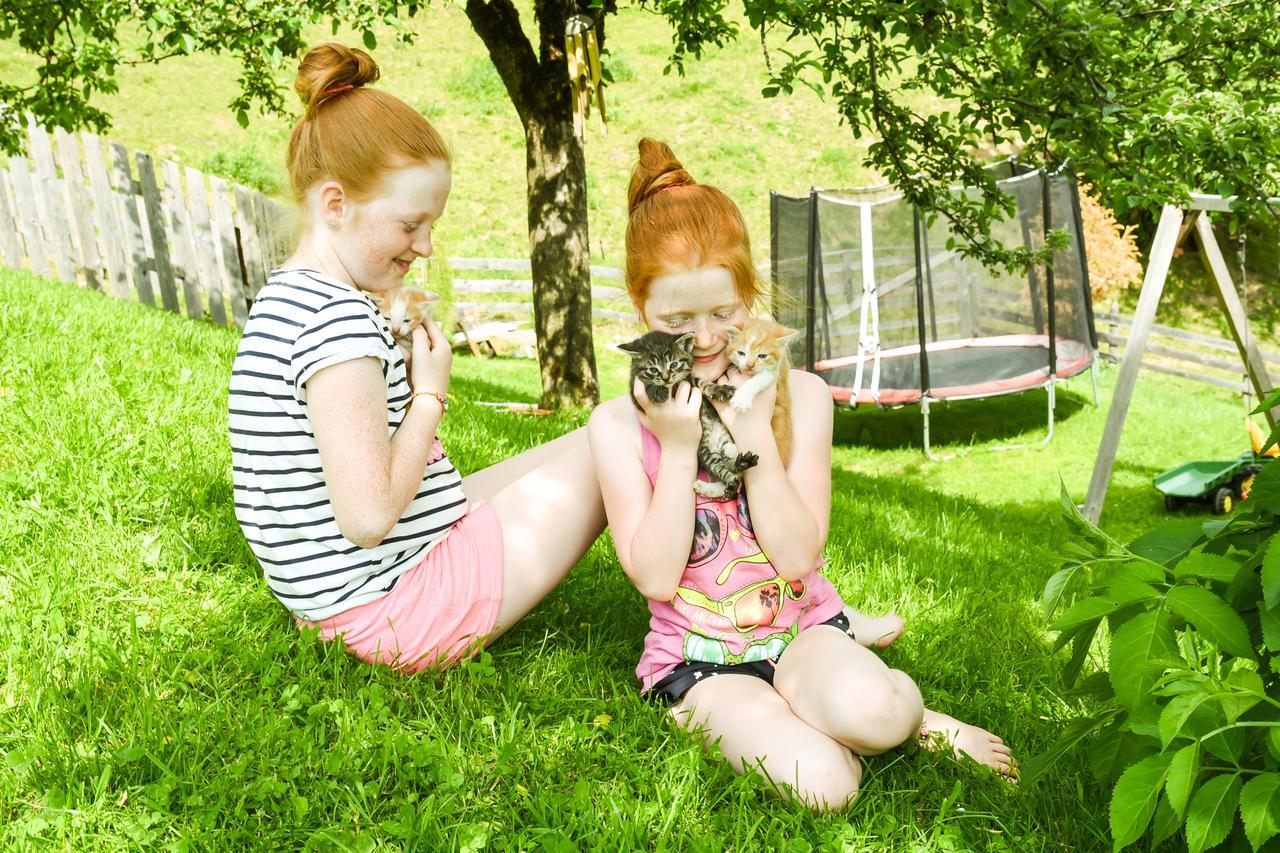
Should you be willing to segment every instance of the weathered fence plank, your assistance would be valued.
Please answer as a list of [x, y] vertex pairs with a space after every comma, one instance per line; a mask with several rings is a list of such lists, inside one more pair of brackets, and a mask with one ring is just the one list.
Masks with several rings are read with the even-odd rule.
[[147, 153], [135, 151], [135, 158], [150, 237], [155, 270], [159, 285], [163, 307], [176, 313], [179, 309], [175, 279], [170, 257], [168, 242], [161, 205], [160, 193], [156, 178], [153, 160]]
[[0, 227], [0, 254], [6, 265], [15, 268], [21, 268], [24, 254], [16, 226], [18, 219], [15, 204], [11, 201], [12, 189], [7, 171], [0, 170], [0, 223], [14, 223], [16, 228]]
[[232, 317], [237, 327], [242, 329], [247, 319], [247, 304], [244, 286], [243, 270], [231, 207], [230, 192], [227, 182], [221, 178], [209, 176], [212, 198], [212, 215], [211, 220], [214, 242], [218, 247], [220, 262], [219, 267], [222, 278], [222, 284], [231, 304]]
[[192, 239], [193, 235], [190, 215], [183, 190], [180, 167], [173, 161], [166, 159], [161, 161], [161, 171], [164, 182], [164, 198], [170, 214], [171, 246], [176, 273], [181, 280], [183, 299], [186, 315], [192, 318], [202, 318], [204, 313], [198, 269], [197, 253]]
[[119, 221], [124, 237], [124, 243], [129, 261], [128, 267], [134, 288], [140, 301], [149, 306], [155, 306], [154, 292], [151, 282], [141, 215], [138, 208], [138, 189], [132, 176], [127, 149], [117, 143], [108, 142], [112, 163], [112, 175], [115, 191], [116, 206], [119, 211]]
[[18, 215], [19, 225], [32, 272], [41, 276], [47, 276], [49, 272], [49, 264], [37, 212], [36, 199], [29, 162], [23, 157], [18, 156], [10, 158], [10, 177], [14, 193], [16, 211]]
[[94, 202], [94, 220], [101, 237], [105, 265], [112, 292], [118, 298], [128, 298], [130, 290], [127, 271], [128, 258], [120, 220], [120, 207], [113, 194], [101, 147], [101, 141], [96, 135], [85, 132], [81, 136], [90, 183], [90, 192]]
[[254, 211], [252, 191], [240, 184], [234, 184], [233, 191], [235, 206], [235, 221], [241, 253], [245, 265], [244, 276], [247, 296], [252, 299], [265, 282], [266, 276], [262, 259], [261, 244], [259, 238], [259, 228]]
[[102, 290], [101, 271], [102, 266], [97, 237], [93, 224], [90, 201], [86, 186], [85, 176], [79, 149], [75, 137], [59, 126], [54, 132], [58, 156], [62, 166], [64, 181], [71, 210], [71, 218], [79, 248], [80, 266], [84, 273], [86, 286], [95, 290]]
[[193, 168], [187, 166], [185, 173], [188, 203], [192, 226], [192, 240], [199, 263], [198, 275], [202, 287], [207, 296], [211, 321], [221, 325], [227, 324], [222, 273], [208, 194], [204, 174]]
[[36, 196], [41, 228], [54, 260], [56, 272], [59, 279], [73, 282], [77, 280], [71, 240], [71, 229], [67, 227], [68, 217], [67, 206], [62, 197], [62, 186], [57, 175], [57, 167], [49, 134], [36, 123], [33, 116], [29, 116], [27, 132], [29, 152], [33, 158], [34, 168], [33, 186]]

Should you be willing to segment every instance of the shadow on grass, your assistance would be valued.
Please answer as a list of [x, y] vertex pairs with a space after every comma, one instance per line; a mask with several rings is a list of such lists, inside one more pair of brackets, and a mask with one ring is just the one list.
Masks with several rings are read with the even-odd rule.
[[[984, 399], [932, 404], [930, 415], [931, 445], [935, 447], [1017, 439], [1029, 442], [1037, 441], [1045, 435], [1047, 427], [1047, 391], [1038, 389], [1027, 392]], [[834, 431], [834, 444], [853, 444], [875, 449], [920, 449], [923, 445], [923, 418], [919, 405], [879, 409], [867, 405], [853, 410], [837, 407]], [[1057, 388], [1055, 422], [1064, 422], [1092, 405], [1087, 384], [1066, 393], [1061, 385]]]

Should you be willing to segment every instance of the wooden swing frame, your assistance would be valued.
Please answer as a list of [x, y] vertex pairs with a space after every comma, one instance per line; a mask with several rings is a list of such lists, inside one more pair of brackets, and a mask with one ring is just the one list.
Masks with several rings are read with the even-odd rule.
[[[1216, 195], [1193, 194], [1187, 207], [1164, 205], [1152, 246], [1133, 321], [1082, 513], [1092, 523], [1097, 523], [1101, 513], [1142, 358], [1176, 248], [1193, 232], [1199, 245], [1201, 258], [1215, 286], [1218, 300], [1243, 363], [1251, 386], [1260, 401], [1273, 389], [1262, 355], [1249, 329], [1248, 320], [1208, 216], [1211, 212], [1231, 212], [1234, 199]], [[1280, 418], [1280, 406], [1263, 413], [1273, 429]], [[1268, 199], [1268, 204], [1279, 205], [1280, 199]]]

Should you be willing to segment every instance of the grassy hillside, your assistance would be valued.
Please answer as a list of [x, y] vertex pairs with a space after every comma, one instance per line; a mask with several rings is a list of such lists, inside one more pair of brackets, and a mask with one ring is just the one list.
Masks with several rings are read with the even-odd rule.
[[[606, 91], [609, 136], [602, 139], [594, 122], [587, 143], [593, 260], [617, 263], [623, 233], [626, 183], [638, 138], [646, 134], [667, 140], [697, 178], [721, 186], [744, 208], [761, 260], [768, 257], [768, 191], [806, 191], [811, 185], [847, 187], [869, 180], [859, 163], [861, 146], [839, 122], [834, 106], [805, 89], [788, 98], [762, 99], [765, 66], [759, 42], [748, 34], [736, 45], [708, 51], [703, 60], [689, 63], [685, 77], [662, 75], [671, 44], [670, 31], [661, 16], [630, 6], [609, 20], [606, 63], [615, 81]], [[523, 132], [520, 123], [482, 45], [457, 5], [428, 5], [412, 23], [420, 39], [408, 48], [384, 33], [374, 54], [384, 74], [379, 85], [421, 110], [442, 132], [455, 151], [455, 188], [439, 236], [439, 249], [450, 255], [507, 256], [527, 253]], [[203, 55], [167, 60], [162, 65], [120, 69], [120, 92], [101, 102], [116, 124], [108, 135], [121, 143], [224, 173], [230, 172], [283, 194], [287, 185], [282, 162], [294, 116], [254, 117], [248, 129], [241, 129], [226, 106], [234, 91], [238, 67], [231, 58]], [[32, 81], [33, 61], [11, 44], [0, 43], [0, 77]], [[360, 44], [358, 35], [315, 28], [312, 43], [331, 39]], [[289, 88], [297, 65], [290, 64], [278, 75], [282, 87]], [[290, 91], [288, 103], [296, 112], [297, 101]]]

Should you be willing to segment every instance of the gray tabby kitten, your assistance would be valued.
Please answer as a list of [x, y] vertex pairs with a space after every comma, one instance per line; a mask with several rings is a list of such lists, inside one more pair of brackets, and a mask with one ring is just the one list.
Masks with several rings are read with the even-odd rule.
[[[692, 375], [694, 333], [677, 335], [654, 330], [636, 340], [619, 345], [619, 349], [632, 356], [631, 386], [640, 378], [650, 403], [661, 404], [668, 400], [675, 385], [683, 381], [699, 389], [703, 396], [700, 412], [702, 432], [697, 452], [698, 463], [715, 481], [696, 480], [693, 485], [695, 492], [706, 498], [731, 498], [736, 496], [742, 485], [741, 473], [757, 464], [757, 454], [739, 451], [710, 400], [728, 401], [738, 389], [731, 385], [713, 383]], [[640, 409], [640, 403], [633, 398], [633, 403]]]

